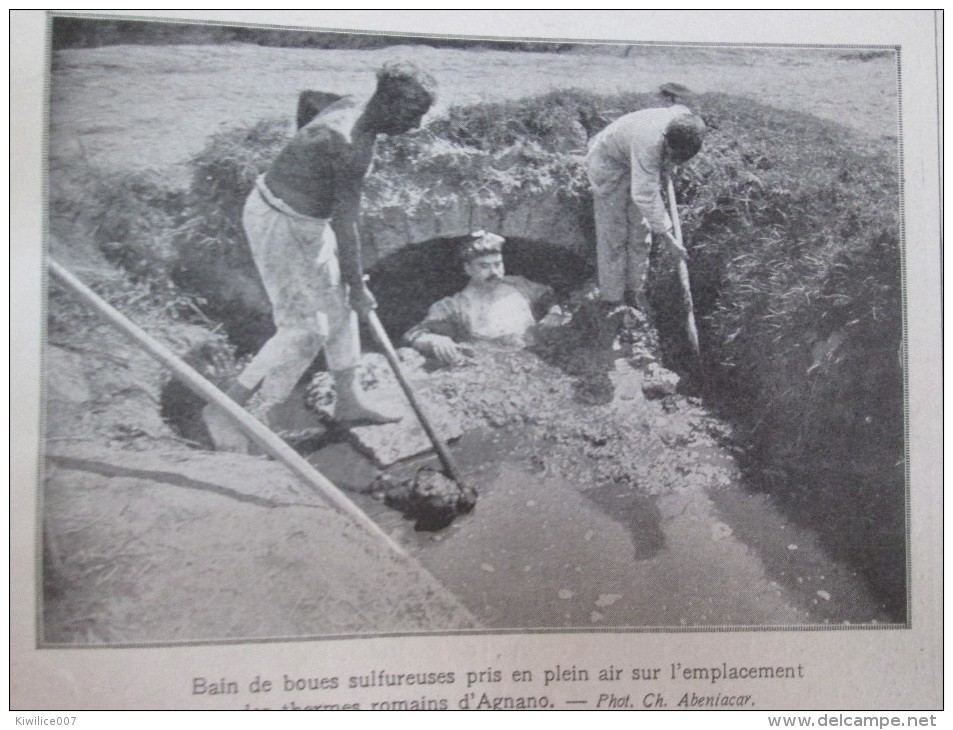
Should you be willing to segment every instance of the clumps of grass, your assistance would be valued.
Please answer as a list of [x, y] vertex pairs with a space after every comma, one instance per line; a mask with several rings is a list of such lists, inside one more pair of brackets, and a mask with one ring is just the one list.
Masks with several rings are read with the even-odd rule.
[[134, 279], [161, 282], [167, 280], [168, 270], [175, 256], [172, 238], [182, 207], [182, 192], [168, 184], [158, 173], [150, 170], [139, 170], [124, 172], [107, 172], [83, 160], [77, 160], [69, 169], [58, 175], [51, 186], [50, 211], [56, 228], [68, 227], [71, 235], [82, 235], [91, 240], [106, 259], [127, 271]]
[[[713, 128], [701, 153], [678, 173], [677, 186], [708, 370], [720, 384], [730, 410], [744, 423], [764, 459], [807, 459], [862, 467], [870, 453], [895, 462], [901, 457], [902, 392], [897, 355], [901, 335], [899, 222], [895, 157], [887, 151], [873, 153], [846, 128], [805, 115], [768, 108], [748, 100], [710, 94], [697, 99], [698, 110]], [[436, 210], [456, 196], [501, 209], [524, 196], [558, 196], [568, 214], [591, 220], [591, 203], [582, 164], [586, 139], [613, 118], [656, 102], [652, 95], [630, 94], [603, 97], [580, 91], [561, 91], [531, 99], [455, 107], [420, 133], [393, 138], [383, 143], [365, 191], [365, 211], [397, 209], [408, 221], [424, 209]], [[195, 161], [186, 226], [179, 228], [177, 282], [203, 295], [216, 315], [265, 307], [240, 226], [242, 206], [254, 180], [288, 140], [287, 124], [273, 121], [216, 135]], [[657, 257], [653, 293], [671, 356], [679, 356], [682, 316], [667, 260]], [[235, 286], [236, 272], [244, 272], [243, 285]]]
[[428, 127], [435, 135], [456, 145], [487, 151], [495, 151], [532, 141], [548, 152], [568, 152], [585, 148], [586, 130], [581, 122], [602, 112], [597, 102], [597, 96], [581, 90], [553, 91], [542, 96], [525, 99], [473, 105], [459, 105], [449, 108], [446, 117], [432, 122]]
[[[902, 455], [902, 393], [898, 352], [901, 336], [899, 214], [895, 155], [886, 149], [874, 153], [847, 128], [806, 115], [768, 108], [746, 99], [709, 94], [697, 99], [697, 110], [712, 128], [702, 152], [680, 172], [676, 179], [684, 230], [692, 255], [691, 267], [708, 371], [715, 373], [733, 415], [746, 424], [762, 458], [841, 464], [860, 470], [875, 454], [883, 464], [895, 464]], [[589, 196], [581, 163], [586, 137], [617, 116], [656, 102], [652, 95], [630, 94], [606, 97], [571, 90], [525, 100], [451, 108], [447, 118], [433, 123], [424, 134], [391, 141], [382, 151], [381, 193], [409, 197], [407, 175], [443, 171], [446, 188], [476, 196], [544, 189], [563, 196], [578, 210], [584, 210]], [[680, 342], [683, 315], [668, 260], [657, 256], [653, 293], [668, 336], [670, 355], [685, 354]], [[410, 210], [419, 201], [408, 200], [401, 201]]]
[[[807, 391], [817, 392], [817, 380], [853, 362], [840, 351], [856, 342], [882, 341], [895, 355], [900, 331], [898, 214], [895, 158], [887, 152], [873, 154], [844, 127], [805, 115], [767, 108], [747, 99], [713, 95], [698, 98], [698, 110], [713, 127], [703, 150], [676, 178], [683, 224], [692, 255], [692, 274], [710, 367], [717, 369], [735, 391], [749, 394], [751, 424], [773, 422], [773, 411], [790, 411], [802, 432]], [[422, 206], [437, 206], [442, 196], [454, 194], [501, 206], [521, 194], [554, 194], [583, 211], [590, 201], [581, 160], [587, 138], [615, 117], [655, 102], [653, 95], [631, 94], [603, 97], [580, 91], [563, 91], [525, 100], [455, 107], [420, 133], [393, 138], [382, 145], [365, 193], [365, 208], [398, 206], [409, 220]], [[264, 169], [287, 139], [287, 126], [273, 122], [216, 136], [195, 162], [189, 219], [180, 249], [220, 248], [233, 253], [241, 237], [241, 207], [256, 175]], [[818, 362], [804, 354], [819, 351], [836, 332], [839, 353]], [[766, 385], [766, 379], [783, 379], [786, 385]], [[789, 363], [778, 377], [778, 361]], [[766, 439], [797, 444], [799, 439]]]
[[[702, 95], [694, 103], [712, 129], [700, 154], [677, 173], [676, 186], [690, 263], [706, 373], [714, 387], [708, 395], [746, 434], [750, 460], [801, 475], [778, 489], [803, 517], [846, 545], [845, 551], [897, 597], [903, 590], [904, 543], [903, 524], [903, 414], [901, 260], [896, 150], [862, 137], [841, 125], [723, 95]], [[575, 217], [591, 235], [580, 247], [594, 251], [591, 200], [582, 164], [587, 140], [617, 116], [658, 103], [652, 94], [600, 96], [580, 91], [564, 91], [524, 100], [454, 107], [419, 133], [389, 139], [380, 145], [374, 171], [365, 188], [364, 213], [406, 222], [463, 199], [503, 211], [529, 196], [559, 201], [561, 214]], [[242, 206], [256, 176], [267, 167], [289, 136], [284, 120], [221, 133], [195, 160], [186, 225], [178, 228], [176, 281], [190, 291], [199, 291], [233, 335], [268, 309], [240, 228]], [[685, 355], [680, 297], [669, 258], [653, 256], [652, 297], [670, 361]], [[832, 472], [871, 488], [838, 492]], [[854, 518], [863, 512], [884, 515], [876, 529]], [[267, 336], [268, 320], [247, 340], [251, 350]], [[804, 484], [817, 484], [816, 492], [798, 495]]]
[[289, 129], [287, 120], [274, 119], [262, 121], [249, 127], [226, 130], [210, 137], [205, 148], [190, 161], [193, 172], [188, 194], [187, 223], [180, 230], [179, 246], [192, 245], [203, 247], [233, 248], [233, 242], [242, 236], [241, 219], [244, 203], [258, 176], [267, 169], [277, 154], [289, 139]]
[[[146, 327], [173, 321], [207, 322], [195, 297], [177, 287], [170, 276], [178, 256], [173, 241], [181, 214], [184, 195], [155, 171], [106, 172], [82, 158], [61, 167], [51, 181], [50, 200], [50, 253], [64, 264], [80, 263], [76, 273], [108, 302]], [[94, 331], [100, 324], [98, 317], [55, 280], [51, 280], [48, 293], [48, 332], [51, 343], [71, 346], [85, 333]]]
[[429, 128], [421, 133], [391, 140], [381, 146], [374, 173], [365, 184], [364, 216], [388, 219], [388, 209], [399, 210], [402, 217], [412, 220], [417, 216], [465, 204], [503, 212], [516, 207], [532, 196], [557, 200], [569, 211], [578, 216], [583, 216], [587, 184], [578, 156], [553, 153], [531, 138], [493, 151], [463, 146], [437, 136]]
[[177, 257], [173, 278], [180, 287], [201, 297], [204, 303], [203, 309], [212, 318], [223, 323], [241, 354], [256, 350], [274, 331], [267, 297], [260, 282], [242, 227], [243, 207], [257, 177], [265, 171], [289, 138], [289, 125], [286, 119], [263, 120], [251, 127], [226, 130], [211, 137], [206, 146], [192, 161], [193, 174], [188, 192], [183, 224], [177, 228], [174, 239]]
[[[677, 182], [700, 322], [705, 371], [715, 384], [713, 393], [727, 413], [745, 429], [749, 463], [780, 468], [792, 478], [780, 488], [779, 497], [790, 501], [800, 518], [821, 529], [881, 587], [898, 616], [903, 614], [905, 547], [903, 494], [904, 422], [901, 347], [903, 333], [899, 195], [896, 150], [876, 148], [840, 125], [727, 97], [705, 96], [699, 100], [700, 111], [718, 124], [695, 161], [680, 172]], [[672, 286], [661, 286], [671, 275], [662, 269], [655, 280], [660, 311], [677, 312]], [[857, 520], [859, 514], [880, 514], [876, 525]], [[840, 488], [840, 483], [865, 485], [863, 489]], [[669, 343], [676, 326], [670, 322]]]
[[[895, 158], [887, 149], [876, 153], [844, 127], [805, 115], [772, 109], [748, 100], [709, 94], [697, 99], [697, 109], [713, 128], [701, 153], [679, 172], [676, 180], [708, 373], [719, 383], [726, 407], [747, 427], [761, 458], [845, 464], [861, 468], [870, 453], [894, 464], [901, 458], [902, 388], [897, 354], [901, 334], [899, 230]], [[656, 103], [653, 95], [627, 94], [605, 97], [579, 91], [561, 91], [531, 99], [455, 107], [420, 133], [393, 138], [383, 143], [365, 191], [365, 213], [396, 208], [407, 221], [460, 197], [502, 209], [525, 196], [557, 196], [567, 214], [586, 219], [591, 232], [591, 203], [582, 163], [586, 139], [616, 116]], [[187, 225], [179, 228], [177, 281], [208, 299], [211, 312], [224, 318], [267, 308], [240, 227], [242, 205], [256, 176], [268, 165], [289, 137], [286, 123], [273, 121], [216, 135], [195, 161]], [[671, 357], [684, 354], [678, 292], [666, 257], [656, 257], [652, 293]]]
[[720, 125], [695, 163], [680, 175], [685, 231], [691, 246], [698, 305], [704, 317], [708, 365], [717, 368], [734, 399], [757, 405], [744, 415], [755, 443], [763, 444], [764, 456], [842, 465], [857, 470], [869, 468], [871, 456], [894, 465], [902, 453], [902, 393], [898, 355], [902, 335], [898, 192], [895, 156], [871, 153], [852, 145], [849, 132], [839, 125], [719, 97], [703, 98], [703, 110], [717, 116]]

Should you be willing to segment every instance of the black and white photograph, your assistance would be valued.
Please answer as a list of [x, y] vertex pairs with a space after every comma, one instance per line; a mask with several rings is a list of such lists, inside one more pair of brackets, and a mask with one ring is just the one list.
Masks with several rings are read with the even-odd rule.
[[[890, 48], [742, 48], [491, 42], [53, 16], [49, 142], [49, 278], [43, 512], [43, 640], [50, 643], [134, 643], [457, 630], [903, 624], [907, 605], [897, 52]], [[262, 424], [259, 430], [195, 391], [195, 381], [209, 383]], [[297, 474], [279, 443], [301, 457], [315, 476]], [[159, 346], [170, 351], [187, 379], [154, 354]]]
[[[649, 42], [346, 30], [269, 24], [53, 12], [48, 14], [43, 222], [44, 274], [35, 577], [37, 649], [137, 648], [396, 637], [756, 632], [882, 635], [914, 628], [909, 443], [908, 247], [940, 247], [905, 236], [903, 49], [889, 44]], [[200, 695], [228, 689], [203, 678]]]

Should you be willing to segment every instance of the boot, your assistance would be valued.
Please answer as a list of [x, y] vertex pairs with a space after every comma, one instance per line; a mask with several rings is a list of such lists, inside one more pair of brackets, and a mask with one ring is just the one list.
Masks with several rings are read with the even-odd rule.
[[[233, 423], [225, 411], [213, 404], [207, 404], [203, 410], [203, 419], [216, 451], [225, 451], [239, 453], [248, 453], [249, 441]], [[226, 394], [240, 406], [244, 406], [254, 393], [254, 388], [246, 388], [236, 381], [226, 390]]]
[[340, 423], [353, 425], [362, 424], [379, 424], [395, 423], [401, 420], [403, 416], [385, 413], [371, 406], [367, 395], [360, 386], [358, 375], [358, 368], [356, 367], [332, 371], [335, 386], [336, 400], [334, 411], [334, 419]]

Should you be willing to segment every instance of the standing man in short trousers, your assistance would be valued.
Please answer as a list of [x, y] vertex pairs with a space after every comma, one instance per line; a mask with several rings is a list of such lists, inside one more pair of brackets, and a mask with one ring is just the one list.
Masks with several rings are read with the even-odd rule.
[[[371, 165], [378, 134], [398, 135], [417, 127], [434, 100], [436, 81], [409, 63], [386, 64], [378, 73], [377, 89], [363, 107], [348, 96], [333, 102], [297, 132], [266, 173], [257, 180], [244, 208], [243, 223], [251, 251], [272, 306], [276, 332], [264, 345], [226, 394], [242, 406], [257, 392], [264, 412], [285, 400], [323, 347], [336, 388], [335, 420], [345, 423], [386, 423], [398, 420], [372, 407], [356, 378], [360, 354], [358, 317], [377, 306], [365, 283], [357, 225], [363, 184]], [[228, 420], [223, 411], [211, 405], [204, 408], [205, 421], [217, 450], [246, 451], [247, 440]]]

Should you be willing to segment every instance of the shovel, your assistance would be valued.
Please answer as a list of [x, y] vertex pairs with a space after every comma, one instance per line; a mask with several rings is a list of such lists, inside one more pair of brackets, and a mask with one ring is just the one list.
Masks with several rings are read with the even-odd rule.
[[[700, 352], [698, 334], [695, 318], [693, 301], [687, 264], [684, 258], [679, 257], [677, 268], [679, 281], [681, 286], [683, 303], [686, 313], [686, 330], [691, 348], [696, 360], [700, 359]], [[677, 208], [673, 183], [670, 175], [666, 175], [666, 186], [670, 215], [674, 228], [674, 235], [678, 244], [684, 248], [681, 226]]]
[[452, 480], [459, 487], [464, 506], [472, 507], [476, 500], [476, 491], [463, 480], [458, 468], [445, 445], [437, 434], [423, 406], [412, 387], [404, 375], [396, 352], [375, 311], [371, 308], [365, 315], [375, 340], [381, 348], [396, 378], [433, 446], [448, 478]]

